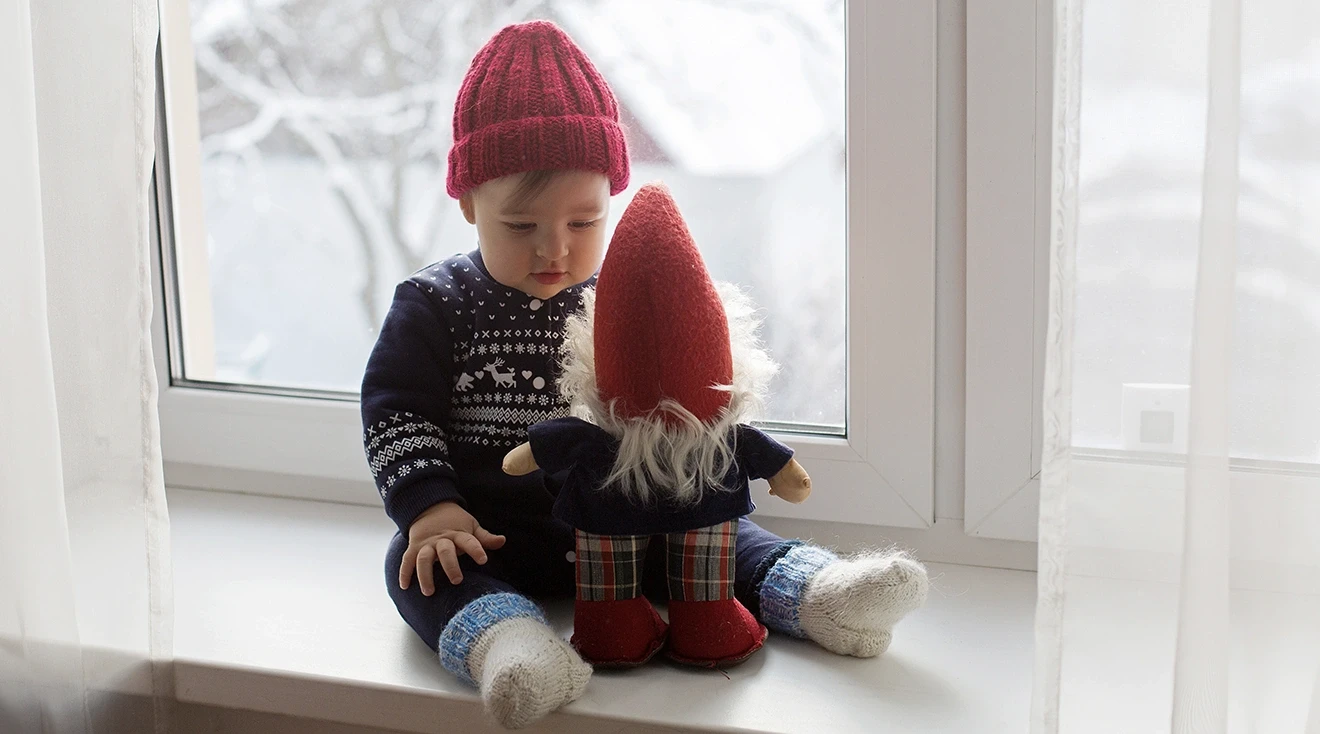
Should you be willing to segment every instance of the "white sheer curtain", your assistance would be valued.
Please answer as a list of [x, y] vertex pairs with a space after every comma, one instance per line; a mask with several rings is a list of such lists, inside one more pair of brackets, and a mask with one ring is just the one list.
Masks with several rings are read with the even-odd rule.
[[1057, 0], [1056, 7], [1053, 233], [1045, 409], [1033, 732], [1239, 732], [1320, 734], [1320, 3], [1310, 0]]
[[148, 197], [153, 149], [154, 74], [157, 16], [155, 0], [0, 0], [0, 679], [0, 732], [165, 732], [172, 695], [168, 531], [162, 481], [150, 325]]

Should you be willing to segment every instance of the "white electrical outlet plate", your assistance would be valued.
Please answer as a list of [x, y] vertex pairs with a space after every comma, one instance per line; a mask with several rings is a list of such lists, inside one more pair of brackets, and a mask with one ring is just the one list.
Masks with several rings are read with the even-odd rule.
[[1126, 383], [1122, 385], [1121, 432], [1123, 448], [1127, 450], [1166, 453], [1185, 453], [1187, 449], [1189, 401], [1190, 389], [1188, 385], [1172, 384]]

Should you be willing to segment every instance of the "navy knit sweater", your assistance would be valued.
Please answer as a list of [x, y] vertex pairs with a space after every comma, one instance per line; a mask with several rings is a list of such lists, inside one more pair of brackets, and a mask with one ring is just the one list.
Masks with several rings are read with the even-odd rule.
[[400, 284], [366, 367], [360, 395], [367, 459], [387, 512], [405, 536], [413, 520], [427, 508], [446, 499], [464, 504], [486, 527], [500, 527], [508, 516], [548, 517], [552, 499], [540, 473], [521, 478], [508, 477], [500, 470], [505, 453], [527, 439], [527, 427], [540, 421], [566, 416], [569, 407], [556, 388], [566, 317], [581, 306], [581, 292], [595, 280], [569, 288], [547, 301], [501, 285], [489, 276], [478, 252], [455, 256], [421, 270]]

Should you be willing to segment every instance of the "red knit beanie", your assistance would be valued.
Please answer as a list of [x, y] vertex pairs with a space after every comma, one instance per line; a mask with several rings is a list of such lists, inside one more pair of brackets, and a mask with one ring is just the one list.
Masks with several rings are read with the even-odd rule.
[[598, 391], [605, 404], [614, 400], [617, 414], [625, 419], [648, 416], [664, 398], [673, 399], [706, 424], [715, 423], [731, 398], [728, 392], [714, 387], [732, 383], [732, 359], [728, 323], [724, 308], [688, 228], [666, 186], [648, 183], [639, 190], [618, 222], [597, 280], [594, 320], [594, 356]]
[[612, 90], [585, 54], [560, 27], [546, 20], [505, 26], [476, 54], [458, 93], [453, 118], [453, 143], [449, 156], [447, 191], [454, 199], [484, 182], [504, 176], [535, 170], [575, 169], [600, 172], [610, 178], [611, 196], [625, 190], [629, 179], [629, 161], [624, 133], [619, 124], [619, 107]]

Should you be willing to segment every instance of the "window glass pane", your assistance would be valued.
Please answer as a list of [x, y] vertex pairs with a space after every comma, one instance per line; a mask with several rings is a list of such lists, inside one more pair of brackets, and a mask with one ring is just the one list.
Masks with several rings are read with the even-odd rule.
[[765, 312], [764, 339], [783, 368], [769, 405], [770, 420], [843, 426], [845, 401], [845, 264], [844, 1], [574, 0], [531, 2], [496, 0], [191, 0], [201, 135], [201, 171], [212, 324], [189, 323], [184, 339], [214, 339], [214, 365], [185, 365], [188, 379], [353, 391], [396, 283], [425, 264], [476, 248], [475, 233], [444, 189], [453, 100], [473, 52], [501, 25], [543, 17], [565, 26], [610, 81], [623, 106], [633, 159], [633, 186], [611, 202], [615, 220], [639, 185], [662, 178], [672, 189], [716, 278], [743, 284]]
[[[1177, 452], [1185, 449], [1187, 396], [1205, 137], [1208, 0], [1117, 1], [1087, 5], [1084, 32], [1081, 175], [1074, 385], [1074, 443], [1088, 446]], [[1320, 223], [1315, 204], [1320, 194], [1320, 6], [1310, 0], [1269, 0], [1244, 4], [1238, 260], [1233, 372], [1231, 376], [1232, 452], [1242, 458], [1320, 463]]]

